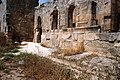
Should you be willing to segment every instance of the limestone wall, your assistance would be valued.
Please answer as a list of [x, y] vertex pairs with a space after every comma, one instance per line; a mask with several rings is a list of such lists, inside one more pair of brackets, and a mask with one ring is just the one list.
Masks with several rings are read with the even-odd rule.
[[86, 31], [83, 33], [82, 31], [80, 32], [76, 30], [74, 31], [66, 31], [68, 32], [64, 31], [57, 31], [57, 30], [54, 32], [48, 32], [43, 34], [42, 37], [42, 41], [41, 43], [49, 47], [52, 47], [57, 48], [55, 47], [59, 48], [57, 47], [62, 48], [66, 48], [70, 47], [68, 48], [79, 46], [79, 44], [83, 41], [98, 41], [96, 40], [100, 41], [104, 41], [110, 43], [116, 43], [120, 42], [120, 33], [93, 33]]
[[[75, 23], [75, 27], [90, 27], [91, 25], [92, 14], [91, 13], [92, 0], [67, 0], [67, 1], [65, 0], [61, 1], [63, 0], [59, 0], [55, 2], [51, 2], [43, 4], [42, 3], [42, 7], [36, 7], [36, 10], [35, 15], [37, 20], [37, 18], [39, 15], [42, 19], [42, 28], [45, 29], [49, 29], [50, 31], [51, 27], [51, 14], [54, 10], [58, 10], [58, 27], [59, 29], [64, 28], [68, 28], [68, 10], [71, 5], [75, 6], [75, 8], [73, 12], [73, 23]], [[108, 18], [105, 22], [104, 19], [105, 16], [110, 16], [111, 14], [111, 1], [109, 0], [93, 0], [96, 4], [97, 2], [96, 13], [96, 21], [99, 23], [95, 25], [98, 25], [103, 26], [103, 24], [105, 25], [105, 29], [108, 28], [106, 29], [110, 28], [110, 21]], [[38, 23], [34, 24], [36, 25]], [[36, 19], [35, 21], [36, 22]]]
[[88, 30], [86, 30], [82, 29], [84, 30], [78, 29], [67, 29], [65, 30], [57, 30], [49, 32], [47, 32], [43, 33], [41, 39], [42, 37], [42, 44], [43, 44], [50, 47], [59, 47], [63, 48], [70, 47], [75, 47], [81, 42], [85, 40], [98, 40], [99, 38], [97, 34], [98, 34], [100, 33], [96, 32], [96, 30], [93, 32], [92, 33], [90, 29]]

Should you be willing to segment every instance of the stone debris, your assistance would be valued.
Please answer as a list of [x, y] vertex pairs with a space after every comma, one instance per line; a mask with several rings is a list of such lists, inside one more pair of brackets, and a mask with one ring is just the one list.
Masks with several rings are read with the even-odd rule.
[[117, 47], [120, 47], [120, 43], [117, 43], [113, 46]]
[[67, 59], [79, 60], [88, 56], [92, 54], [92, 52], [84, 52], [84, 53], [76, 55], [69, 56], [65, 56], [66, 60]]

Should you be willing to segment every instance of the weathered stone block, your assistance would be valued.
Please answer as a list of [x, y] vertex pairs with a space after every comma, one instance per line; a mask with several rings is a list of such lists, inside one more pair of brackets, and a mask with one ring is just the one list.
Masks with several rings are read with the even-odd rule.
[[86, 40], [95, 40], [95, 34], [93, 33], [86, 33], [85, 35], [84, 33], [85, 39]]
[[120, 33], [117, 38], [117, 41], [120, 41]]
[[41, 36], [42, 39], [46, 38], [46, 35], [44, 34], [42, 35]]
[[109, 41], [109, 33], [100, 33], [99, 35], [98, 33], [99, 40], [104, 41]]
[[63, 37], [61, 38], [65, 40], [70, 38], [71, 37], [73, 36], [69, 33], [65, 33], [60, 37]]
[[83, 41], [84, 39], [84, 34], [80, 34], [79, 32], [78, 37], [78, 41]]
[[117, 33], [100, 33], [99, 35], [98, 33], [99, 40], [106, 41], [114, 42], [116, 39], [117, 41], [118, 35]]
[[77, 33], [73, 33], [72, 35], [72, 39], [73, 41], [77, 41], [78, 39], [78, 34]]
[[114, 42], [116, 39], [117, 41], [118, 35], [117, 33], [112, 33], [110, 34], [109, 35], [109, 40], [110, 42]]
[[50, 39], [50, 34], [46, 34], [46, 38], [47, 40]]

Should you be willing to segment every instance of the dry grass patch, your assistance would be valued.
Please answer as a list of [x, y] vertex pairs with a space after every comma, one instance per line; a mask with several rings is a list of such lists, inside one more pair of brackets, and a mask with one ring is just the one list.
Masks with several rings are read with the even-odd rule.
[[12, 50], [13, 50], [17, 49], [17, 46], [11, 45], [9, 46], [0, 47], [0, 53], [6, 53], [11, 51]]
[[72, 71], [70, 69], [66, 69], [62, 64], [61, 66], [46, 58], [40, 57], [36, 55], [28, 54], [24, 54], [22, 58], [24, 57], [25, 64], [22, 66], [21, 66], [24, 71], [24, 73], [26, 76], [28, 80], [30, 79], [33, 80], [77, 80], [72, 76], [74, 75]]
[[79, 54], [85, 51], [84, 42], [83, 40], [80, 44], [77, 45], [79, 46], [69, 48], [59, 49], [58, 50], [53, 52], [53, 54], [58, 55], [69, 56], [77, 54]]

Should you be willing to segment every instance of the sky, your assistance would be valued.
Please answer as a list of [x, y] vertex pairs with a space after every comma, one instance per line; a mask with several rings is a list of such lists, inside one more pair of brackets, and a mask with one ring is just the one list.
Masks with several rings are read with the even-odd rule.
[[41, 4], [49, 1], [50, 0], [39, 0], [40, 5]]

